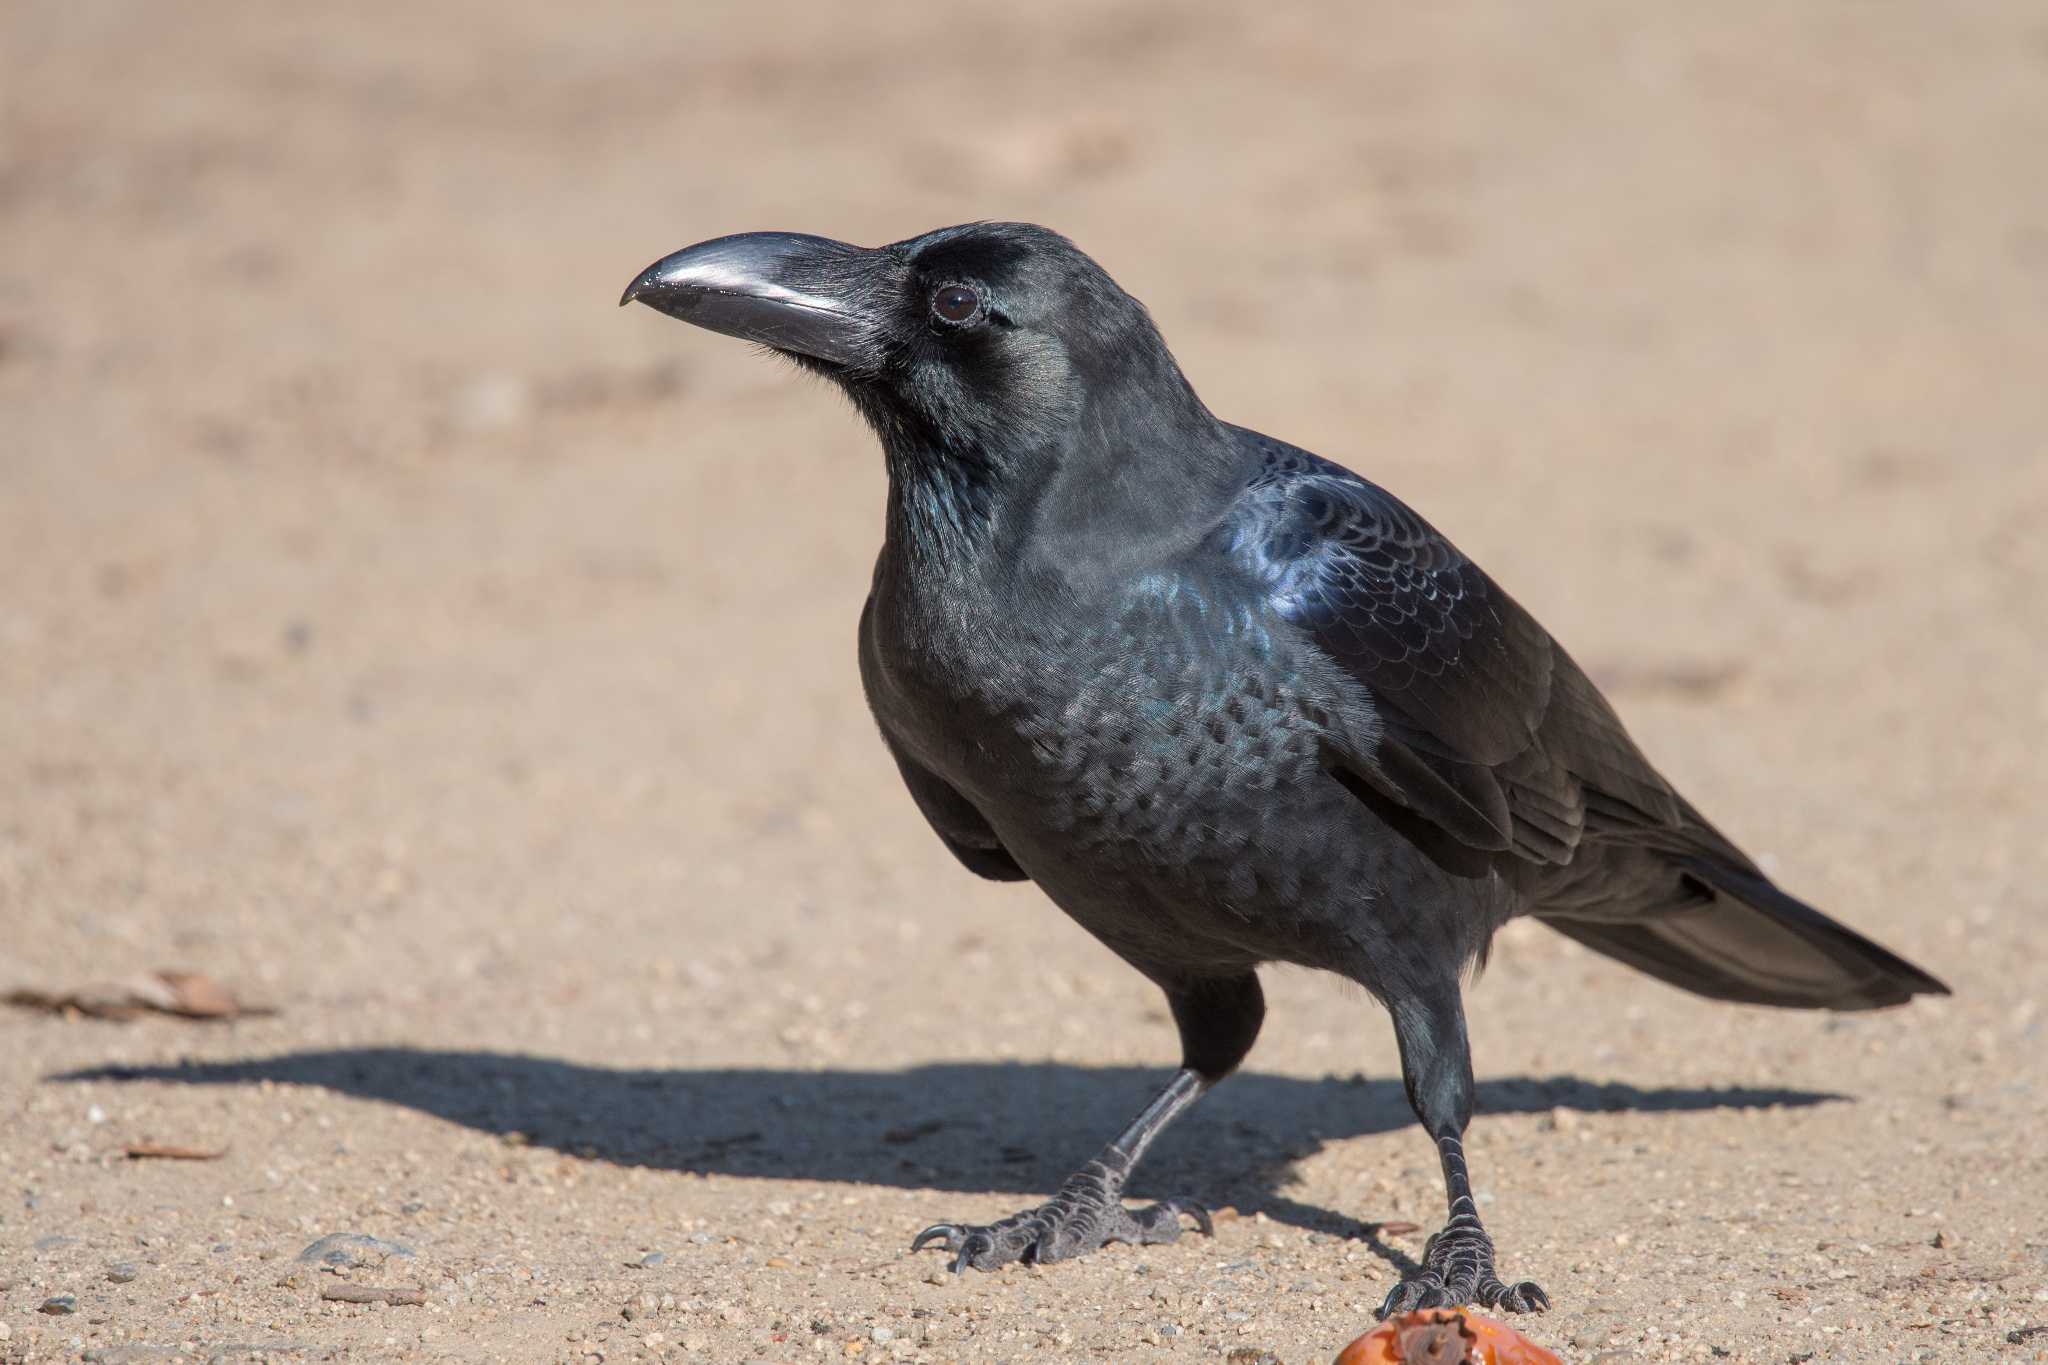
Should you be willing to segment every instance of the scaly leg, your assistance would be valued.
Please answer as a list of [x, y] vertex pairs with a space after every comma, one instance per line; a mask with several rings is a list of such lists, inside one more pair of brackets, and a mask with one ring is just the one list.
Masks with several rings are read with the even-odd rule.
[[1263, 999], [1254, 973], [1168, 988], [1169, 1002], [1182, 1036], [1184, 1065], [1162, 1092], [1097, 1156], [1067, 1180], [1049, 1202], [988, 1225], [941, 1223], [927, 1228], [913, 1241], [912, 1251], [940, 1242], [954, 1255], [952, 1270], [992, 1270], [1015, 1260], [1048, 1263], [1080, 1256], [1111, 1242], [1152, 1244], [1176, 1241], [1182, 1233], [1181, 1216], [1191, 1217], [1206, 1235], [1214, 1232], [1207, 1210], [1192, 1200], [1174, 1197], [1134, 1211], [1122, 1204], [1125, 1182], [1154, 1139], [1177, 1116], [1238, 1065], [1251, 1046], [1263, 1016]]
[[1455, 979], [1391, 1004], [1403, 1067], [1404, 1085], [1415, 1113], [1436, 1144], [1443, 1170], [1449, 1209], [1447, 1224], [1426, 1245], [1422, 1267], [1391, 1290], [1380, 1309], [1381, 1318], [1417, 1309], [1461, 1306], [1470, 1303], [1517, 1313], [1549, 1308], [1548, 1295], [1532, 1281], [1505, 1284], [1496, 1272], [1494, 1245], [1479, 1220], [1461, 1139], [1469, 1123], [1475, 1090], [1461, 998]]

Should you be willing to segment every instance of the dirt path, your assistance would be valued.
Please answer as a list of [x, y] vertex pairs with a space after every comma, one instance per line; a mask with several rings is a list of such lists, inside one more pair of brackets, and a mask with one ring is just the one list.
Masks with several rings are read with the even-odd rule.
[[[1361, 1329], [1419, 1236], [1362, 1237], [1366, 1224], [1436, 1221], [1441, 1196], [1377, 1007], [1325, 980], [1281, 972], [1253, 1064], [1163, 1141], [1139, 1186], [1232, 1205], [1215, 1238], [952, 1282], [904, 1247], [927, 1221], [1000, 1214], [1041, 1195], [1139, 1103], [1175, 1053], [1159, 999], [1031, 891], [967, 879], [921, 826], [863, 715], [850, 641], [879, 527], [880, 463], [843, 403], [783, 368], [611, 300], [648, 259], [720, 231], [783, 226], [878, 242], [967, 217], [1027, 217], [1065, 229], [1149, 303], [1214, 409], [1349, 462], [1412, 499], [1505, 581], [1597, 674], [1664, 769], [1790, 885], [1948, 979], [1956, 997], [1870, 1017], [1780, 1015], [1696, 1003], [1532, 928], [1508, 934], [1471, 999], [1483, 1099], [1472, 1164], [1508, 1270], [1543, 1282], [1559, 1306], [1530, 1330], [1572, 1360], [1961, 1361], [2048, 1359], [2047, 1269], [2048, 543], [2048, 23], [2034, 3], [1299, 7], [1104, 5], [771, 7], [171, 4], [17, 0], [0, 21], [0, 989], [192, 967], [282, 1008], [228, 1025], [0, 1015], [0, 1360], [230, 1358], [523, 1360], [1219, 1360], [1241, 1347], [1319, 1362]], [[369, 1235], [412, 1252], [342, 1247], [348, 1271], [296, 1259], [327, 1234]], [[127, 1160], [141, 1140], [226, 1151], [215, 1161]], [[332, 1302], [340, 1288], [419, 1290], [418, 1305]]]

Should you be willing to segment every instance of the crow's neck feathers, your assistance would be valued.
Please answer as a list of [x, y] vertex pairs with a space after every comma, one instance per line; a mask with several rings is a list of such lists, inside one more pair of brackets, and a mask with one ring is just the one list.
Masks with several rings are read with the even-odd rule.
[[1165, 542], [1198, 538], [1233, 502], [1248, 478], [1243, 446], [1203, 405], [1148, 322], [1139, 334], [1074, 351], [1057, 345], [1008, 371], [1000, 403], [989, 403], [940, 374], [920, 385], [914, 405], [873, 393], [854, 396], [884, 447], [890, 481], [888, 536], [903, 552], [922, 562], [966, 569], [994, 551], [1013, 564], [1019, 556], [1073, 566], [1098, 560], [1125, 561], [1154, 552]]

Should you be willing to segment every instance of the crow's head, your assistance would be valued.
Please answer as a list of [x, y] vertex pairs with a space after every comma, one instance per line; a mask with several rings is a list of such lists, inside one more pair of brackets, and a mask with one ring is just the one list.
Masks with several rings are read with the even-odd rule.
[[716, 239], [676, 252], [648, 268], [627, 289], [621, 303], [637, 301], [692, 324], [763, 344], [840, 383], [891, 449], [940, 450], [991, 462], [1066, 442], [1105, 399], [1139, 399], [1152, 410], [1199, 408], [1142, 306], [1063, 236], [1028, 223], [981, 223], [942, 229], [873, 250], [798, 233], [753, 233]]

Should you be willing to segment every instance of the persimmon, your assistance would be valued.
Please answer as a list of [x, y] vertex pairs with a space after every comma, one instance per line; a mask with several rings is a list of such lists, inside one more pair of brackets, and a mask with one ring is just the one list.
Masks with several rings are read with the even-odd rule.
[[1563, 1365], [1556, 1354], [1532, 1342], [1504, 1323], [1462, 1311], [1420, 1310], [1391, 1319], [1348, 1345], [1336, 1359], [1335, 1365]]

